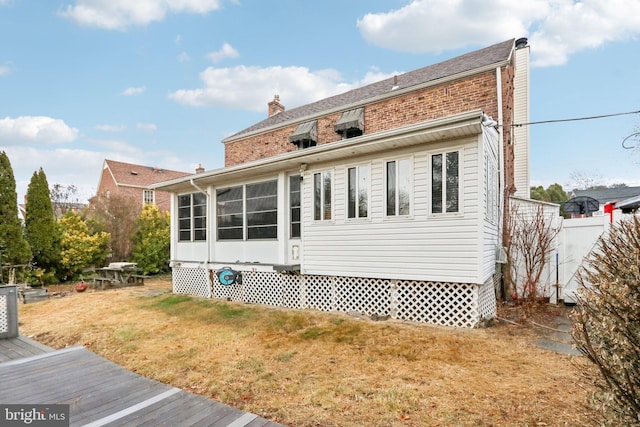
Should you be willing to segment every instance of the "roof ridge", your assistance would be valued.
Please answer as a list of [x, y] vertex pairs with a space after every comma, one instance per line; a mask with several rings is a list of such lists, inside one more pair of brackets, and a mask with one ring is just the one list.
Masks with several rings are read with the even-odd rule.
[[224, 139], [225, 142], [265, 128], [275, 127], [327, 111], [367, 100], [387, 93], [391, 95], [391, 88], [395, 86], [405, 89], [439, 79], [456, 75], [509, 59], [515, 39], [514, 38], [486, 47], [459, 55], [444, 61], [429, 65], [376, 82], [290, 109], [280, 112], [250, 126]]

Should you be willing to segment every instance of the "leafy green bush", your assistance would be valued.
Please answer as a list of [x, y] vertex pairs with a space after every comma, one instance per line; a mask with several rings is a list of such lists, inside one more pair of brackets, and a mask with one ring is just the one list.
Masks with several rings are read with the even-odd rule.
[[615, 425], [640, 425], [640, 217], [633, 216], [611, 228], [607, 234], [600, 238], [597, 248], [590, 256], [580, 275], [581, 288], [578, 295], [578, 304], [573, 318], [574, 326], [573, 336], [579, 348], [597, 369], [586, 369], [582, 370], [589, 381], [596, 385], [598, 391], [594, 394], [592, 403], [596, 405], [602, 417], [602, 424]]
[[170, 249], [170, 218], [168, 212], [160, 212], [157, 206], [153, 205], [145, 205], [137, 221], [137, 230], [133, 237], [134, 246], [132, 256], [138, 267], [142, 269], [143, 274], [154, 274], [169, 271]]
[[61, 259], [60, 264], [65, 274], [66, 279], [74, 278], [80, 274], [84, 268], [94, 265], [103, 265], [109, 252], [109, 243], [110, 235], [105, 232], [99, 232], [91, 234], [87, 225], [80, 216], [72, 212], [67, 212], [58, 222], [62, 234], [61, 243]]

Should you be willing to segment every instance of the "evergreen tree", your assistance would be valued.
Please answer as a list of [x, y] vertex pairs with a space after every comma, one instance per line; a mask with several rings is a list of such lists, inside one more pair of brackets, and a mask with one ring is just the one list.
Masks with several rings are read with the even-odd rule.
[[0, 154], [0, 264], [8, 265], [25, 264], [31, 260], [31, 251], [28, 244], [23, 235], [23, 229], [18, 214], [16, 186], [14, 175], [9, 158], [3, 150]]
[[48, 277], [53, 278], [59, 261], [60, 253], [60, 237], [56, 226], [47, 179], [42, 167], [38, 172], [34, 172], [27, 190], [27, 194], [25, 224], [26, 238], [32, 250], [34, 263], [39, 268], [49, 273]]

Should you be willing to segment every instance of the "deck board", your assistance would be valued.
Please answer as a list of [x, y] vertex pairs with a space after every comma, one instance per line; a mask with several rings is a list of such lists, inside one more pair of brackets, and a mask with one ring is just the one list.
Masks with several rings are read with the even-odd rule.
[[24, 336], [18, 336], [20, 337], [9, 339], [0, 339], [0, 363], [7, 361], [31, 356], [47, 352], [53, 350]]
[[22, 404], [70, 404], [70, 426], [156, 426], [160, 425], [177, 426], [190, 426], [275, 427], [281, 425], [204, 397], [187, 392], [133, 373], [81, 347], [54, 350], [35, 342], [18, 338], [0, 341], [0, 402]]

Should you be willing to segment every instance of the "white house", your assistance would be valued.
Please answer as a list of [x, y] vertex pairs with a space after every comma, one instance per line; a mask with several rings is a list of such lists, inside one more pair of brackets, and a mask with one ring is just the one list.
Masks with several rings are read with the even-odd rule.
[[[528, 100], [515, 101], [514, 93], [529, 93], [516, 85], [530, 80], [516, 77], [528, 71], [528, 61], [516, 61], [517, 55], [528, 55], [527, 39], [510, 40], [405, 74], [288, 111], [275, 99], [270, 105], [270, 117], [224, 140], [227, 167], [151, 185], [152, 189], [172, 192], [171, 255], [173, 290], [178, 293], [295, 308], [361, 313], [372, 316], [472, 328], [495, 315], [495, 286], [505, 195], [515, 192], [514, 154], [511, 127], [518, 105], [528, 107]], [[528, 168], [528, 161], [516, 166]]]

